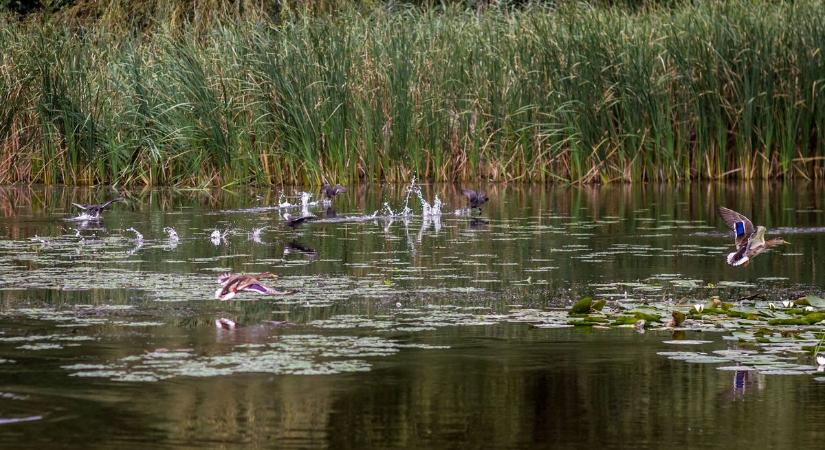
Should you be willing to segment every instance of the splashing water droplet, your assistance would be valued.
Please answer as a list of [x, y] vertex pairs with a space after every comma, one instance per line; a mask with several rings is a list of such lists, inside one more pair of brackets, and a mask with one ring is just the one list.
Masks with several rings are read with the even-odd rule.
[[171, 227], [166, 227], [162, 230], [167, 233], [169, 241], [175, 243], [179, 241], [179, 237], [175, 229]]
[[131, 227], [126, 230], [126, 231], [130, 231], [134, 233], [135, 235], [135, 241], [142, 243], [144, 239], [143, 235], [133, 227]]

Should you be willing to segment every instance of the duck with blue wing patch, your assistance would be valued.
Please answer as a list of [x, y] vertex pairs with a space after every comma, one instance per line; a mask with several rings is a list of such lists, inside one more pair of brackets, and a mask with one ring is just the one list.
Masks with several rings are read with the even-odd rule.
[[749, 218], [735, 211], [724, 207], [719, 207], [719, 213], [728, 226], [734, 233], [736, 251], [728, 254], [726, 260], [729, 265], [736, 266], [748, 265], [749, 261], [759, 254], [773, 247], [780, 245], [788, 244], [788, 242], [781, 238], [777, 238], [765, 241], [766, 227], [762, 226], [755, 227]]
[[[248, 275], [224, 273], [218, 277], [218, 282], [222, 287], [215, 291], [215, 298], [221, 300], [228, 300], [232, 298], [239, 292], [255, 292], [264, 295], [286, 295], [293, 294], [295, 291], [280, 291], [266, 286], [255, 277]], [[274, 278], [274, 275], [267, 273], [262, 273], [261, 277], [269, 276]]]

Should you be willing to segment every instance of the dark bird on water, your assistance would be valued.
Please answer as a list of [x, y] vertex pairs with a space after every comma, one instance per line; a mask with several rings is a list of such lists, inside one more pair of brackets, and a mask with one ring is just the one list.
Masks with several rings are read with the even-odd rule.
[[317, 220], [317, 217], [313, 215], [305, 215], [298, 217], [293, 217], [288, 213], [284, 213], [283, 218], [285, 222], [285, 225], [291, 228], [294, 228], [308, 221]]
[[83, 205], [75, 203], [72, 203], [72, 205], [80, 209], [88, 216], [94, 219], [99, 218], [102, 211], [106, 209], [107, 207], [113, 203], [122, 201], [126, 200], [122, 197], [118, 197], [101, 204], [93, 204]]
[[326, 200], [332, 200], [336, 196], [341, 193], [346, 192], [346, 188], [339, 184], [333, 186], [328, 184], [324, 184], [321, 188], [321, 193]]
[[486, 194], [482, 190], [476, 191], [468, 189], [463, 189], [462, 191], [464, 195], [469, 201], [469, 205], [471, 209], [477, 208], [481, 211], [481, 206], [489, 200]]
[[763, 226], [754, 227], [753, 223], [745, 216], [735, 211], [724, 207], [719, 207], [719, 213], [730, 229], [734, 230], [736, 251], [728, 254], [726, 260], [729, 265], [736, 266], [747, 265], [751, 259], [773, 247], [780, 245], [788, 244], [790, 243], [781, 238], [765, 240], [765, 236], [767, 229]]

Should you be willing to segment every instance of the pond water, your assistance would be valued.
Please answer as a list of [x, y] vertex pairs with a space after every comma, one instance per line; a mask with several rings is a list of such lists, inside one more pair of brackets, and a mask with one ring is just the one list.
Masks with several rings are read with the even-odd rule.
[[[825, 190], [815, 184], [790, 184], [569, 187], [487, 185], [490, 202], [469, 216], [458, 185], [422, 185], [421, 198], [431, 203], [442, 199], [441, 214], [422, 215], [422, 202], [402, 186], [355, 186], [334, 200], [334, 213], [311, 198], [305, 208], [319, 220], [293, 229], [284, 226], [283, 211], [301, 215], [300, 190], [135, 190], [105, 212], [100, 223], [68, 220], [79, 214], [70, 203], [97, 203], [118, 195], [107, 189], [0, 187], [0, 447], [263, 446], [281, 448], [663, 448], [820, 448], [825, 440], [825, 375], [817, 372], [811, 349], [818, 344], [825, 326], [817, 322], [781, 324], [825, 311], [825, 268], [818, 263], [825, 250]], [[754, 258], [748, 267], [734, 269], [724, 262], [734, 243], [715, 209], [723, 205], [741, 211], [792, 243]], [[261, 280], [275, 288], [297, 291], [283, 298], [241, 293], [229, 301], [214, 300], [217, 276], [225, 272], [278, 274]], [[567, 312], [583, 296], [608, 300], [604, 310], [581, 319]], [[725, 305], [717, 317], [690, 310], [716, 296]], [[673, 310], [689, 316], [684, 324], [665, 325]], [[639, 317], [648, 317], [648, 330], [639, 333], [631, 324]], [[803, 305], [782, 306], [783, 300], [811, 299]], [[631, 318], [627, 326], [616, 326], [620, 317]], [[282, 202], [299, 206], [279, 210]]]

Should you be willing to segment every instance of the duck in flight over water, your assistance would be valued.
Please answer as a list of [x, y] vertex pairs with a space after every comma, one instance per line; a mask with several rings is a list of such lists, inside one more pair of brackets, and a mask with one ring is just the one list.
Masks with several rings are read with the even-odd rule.
[[[221, 300], [228, 300], [232, 298], [239, 292], [255, 292], [265, 295], [288, 295], [294, 293], [294, 291], [279, 291], [266, 286], [255, 277], [250, 275], [224, 273], [217, 278], [222, 287], [215, 291], [215, 298]], [[262, 273], [259, 277], [271, 276], [275, 277], [269, 273]]]
[[104, 210], [110, 205], [115, 202], [118, 202], [126, 200], [122, 197], [118, 197], [101, 204], [91, 204], [85, 205], [74, 203], [72, 205], [80, 209], [88, 216], [93, 219], [99, 219], [102, 212]]
[[308, 221], [317, 220], [317, 217], [313, 215], [305, 215], [298, 217], [294, 217], [288, 213], [284, 213], [282, 216], [285, 222], [285, 225], [291, 228], [294, 228]]
[[321, 193], [326, 201], [331, 201], [336, 196], [341, 193], [346, 192], [346, 188], [339, 184], [333, 186], [328, 184], [324, 184], [321, 188]]
[[468, 198], [470, 209], [478, 208], [481, 212], [481, 206], [489, 200], [486, 194], [482, 190], [476, 191], [468, 189], [462, 189], [464, 196]]
[[751, 259], [771, 248], [790, 243], [781, 238], [777, 238], [769, 240], [765, 239], [767, 228], [763, 226], [754, 227], [753, 223], [745, 216], [735, 211], [724, 207], [719, 207], [719, 213], [730, 229], [734, 230], [736, 251], [728, 254], [726, 260], [729, 265], [736, 266], [747, 265]]

